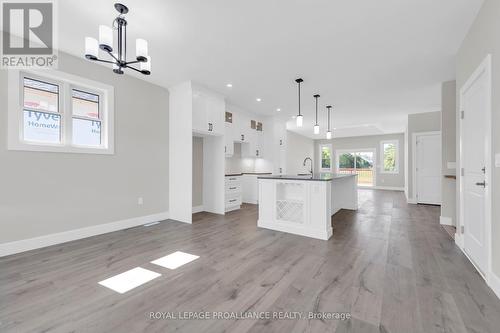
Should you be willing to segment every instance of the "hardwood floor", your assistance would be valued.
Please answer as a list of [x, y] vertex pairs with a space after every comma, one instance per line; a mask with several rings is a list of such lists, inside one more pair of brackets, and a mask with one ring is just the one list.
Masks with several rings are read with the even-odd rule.
[[[334, 237], [327, 242], [256, 228], [257, 206], [249, 205], [224, 217], [206, 213], [195, 214], [193, 226], [176, 222], [162, 223], [148, 227], [139, 227], [11, 256], [0, 259], [0, 332], [223, 332], [389, 332], [393, 333], [430, 332], [497, 332], [500, 325], [500, 302], [439, 224], [439, 207], [406, 205], [402, 192], [359, 190], [360, 209], [356, 212], [341, 211], [334, 218]], [[270, 319], [186, 320], [150, 319], [149, 312], [174, 312], [181, 311], [294, 311], [302, 314], [327, 312], [351, 313], [350, 320], [327, 319], [275, 320]], [[98, 282], [138, 266], [163, 275], [124, 294], [119, 294], [98, 284]], [[181, 251], [201, 256], [196, 260], [175, 270], [154, 265], [149, 262], [176, 251]]]

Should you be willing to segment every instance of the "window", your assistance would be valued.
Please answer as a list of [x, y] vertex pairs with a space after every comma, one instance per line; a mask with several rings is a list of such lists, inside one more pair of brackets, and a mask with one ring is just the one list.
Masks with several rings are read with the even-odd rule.
[[23, 122], [23, 140], [30, 142], [34, 142], [50, 144], [59, 144], [61, 141], [61, 116], [59, 113], [59, 85], [26, 77], [24, 77], [22, 86], [23, 100], [22, 104]]
[[113, 128], [113, 88], [100, 83], [53, 70], [49, 71], [21, 71], [11, 70], [8, 74], [8, 97], [8, 148], [14, 150], [110, 154], [114, 153]]
[[381, 158], [382, 162], [381, 171], [383, 173], [399, 173], [399, 143], [397, 139], [392, 141], [381, 141]]
[[344, 151], [336, 151], [338, 157], [337, 162], [337, 173], [342, 174], [358, 174], [358, 186], [375, 186], [375, 174], [374, 169], [376, 152], [372, 149], [360, 149], [362, 150]]
[[325, 145], [320, 145], [320, 171], [323, 172], [332, 172], [332, 147], [329, 143]]
[[85, 146], [101, 146], [101, 124], [102, 122], [100, 118], [99, 107], [99, 95], [74, 89], [72, 91], [72, 112], [73, 122], [72, 141], [74, 145]]

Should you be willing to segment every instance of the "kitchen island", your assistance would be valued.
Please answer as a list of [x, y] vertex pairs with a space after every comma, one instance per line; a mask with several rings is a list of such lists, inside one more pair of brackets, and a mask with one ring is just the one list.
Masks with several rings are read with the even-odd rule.
[[258, 227], [290, 233], [324, 240], [328, 240], [333, 233], [330, 217], [341, 209], [358, 210], [357, 187], [357, 175], [331, 174], [319, 174], [317, 175], [297, 176], [279, 175], [259, 176], [259, 212]]

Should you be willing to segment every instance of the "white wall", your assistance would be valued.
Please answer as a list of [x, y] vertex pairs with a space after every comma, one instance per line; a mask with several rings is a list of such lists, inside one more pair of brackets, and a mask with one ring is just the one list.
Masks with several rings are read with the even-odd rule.
[[192, 86], [191, 82], [186, 82], [170, 88], [169, 110], [171, 111], [169, 114], [169, 179], [171, 180], [169, 186], [170, 208], [170, 217], [175, 220], [190, 223], [192, 222], [192, 140]]
[[441, 213], [442, 221], [456, 226], [456, 180], [445, 178], [444, 175], [456, 175], [456, 167], [448, 168], [449, 162], [456, 162], [456, 114], [456, 81], [450, 81], [442, 83], [442, 109], [441, 116], [442, 138], [442, 172], [443, 176], [442, 183], [442, 198]]
[[[169, 211], [169, 167], [168, 163], [169, 147], [168, 129], [169, 95], [166, 89], [126, 75], [120, 76], [113, 73], [111, 68], [102, 66], [59, 52], [59, 70], [65, 72], [113, 86], [115, 94], [115, 155], [108, 155], [7, 151], [7, 70], [0, 70], [0, 104], [2, 108], [0, 115], [0, 243], [10, 242], [104, 224]], [[138, 197], [143, 197], [144, 205], [138, 205]]]
[[[492, 159], [494, 162], [494, 154], [500, 154], [500, 19], [500, 1], [496, 0], [485, 0], [484, 4], [471, 28], [463, 42], [457, 54], [457, 91], [459, 91], [466, 81], [485, 58], [487, 54], [492, 54], [492, 80], [493, 84], [492, 91], [492, 142], [493, 154]], [[500, 168], [497, 167], [492, 170], [492, 183], [490, 187], [492, 194], [492, 199], [493, 205], [492, 209], [493, 247], [493, 272], [499, 277], [498, 286], [500, 293], [500, 240], [500, 204]], [[457, 107], [457, 143], [459, 132], [459, 111]], [[457, 180], [457, 189], [460, 183]], [[459, 154], [457, 150], [457, 158]]]
[[[376, 170], [376, 186], [381, 187], [388, 187], [400, 189], [404, 189], [404, 175], [405, 171], [404, 154], [404, 134], [388, 134], [386, 135], [379, 135], [339, 138], [335, 138], [331, 140], [315, 140], [315, 168], [316, 172], [319, 172], [320, 157], [319, 148], [321, 144], [332, 144], [332, 148], [334, 151], [348, 149], [371, 149], [375, 150], [377, 167]], [[381, 141], [386, 141], [389, 140], [397, 140], [399, 143], [399, 172], [395, 174], [380, 173], [382, 163], [380, 153], [381, 149], [380, 148]], [[334, 154], [333, 161], [334, 171], [337, 164], [336, 156]]]
[[308, 161], [307, 164], [304, 168], [303, 162], [306, 157], [309, 157], [314, 160], [314, 140], [290, 131], [287, 131], [286, 136], [286, 173], [290, 175], [294, 175], [304, 173], [308, 173], [310, 170], [310, 165]]
[[433, 112], [413, 114], [408, 115], [408, 120], [407, 124], [408, 132], [408, 140], [406, 148], [408, 152], [407, 156], [408, 174], [408, 200], [411, 202], [415, 202], [415, 198], [413, 198], [413, 190], [414, 186], [413, 181], [413, 146], [412, 148], [413, 134], [415, 133], [422, 132], [426, 132], [441, 131], [441, 112], [437, 112]]

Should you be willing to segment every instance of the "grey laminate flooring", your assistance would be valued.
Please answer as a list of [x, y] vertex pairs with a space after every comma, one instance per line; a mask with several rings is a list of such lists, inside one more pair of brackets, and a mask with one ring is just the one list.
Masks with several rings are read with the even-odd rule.
[[[401, 192], [359, 190], [360, 208], [357, 212], [341, 211], [334, 218], [334, 237], [327, 242], [256, 228], [257, 206], [249, 205], [224, 217], [205, 213], [195, 214], [193, 225], [169, 221], [149, 227], [139, 227], [11, 256], [0, 259], [0, 332], [274, 332], [384, 332], [401, 333], [422, 332], [500, 332], [500, 302], [438, 223], [439, 207], [407, 205]], [[251, 311], [348, 312], [353, 317], [346, 321], [331, 319], [275, 320], [259, 319], [199, 320], [155, 320], [148, 318], [151, 311], [165, 312], [194, 311]], [[97, 282], [138, 266], [157, 272], [162, 276], [124, 294], [119, 294], [101, 286]], [[149, 262], [175, 251], [182, 251], [201, 256], [196, 260], [174, 271], [154, 265]]]

